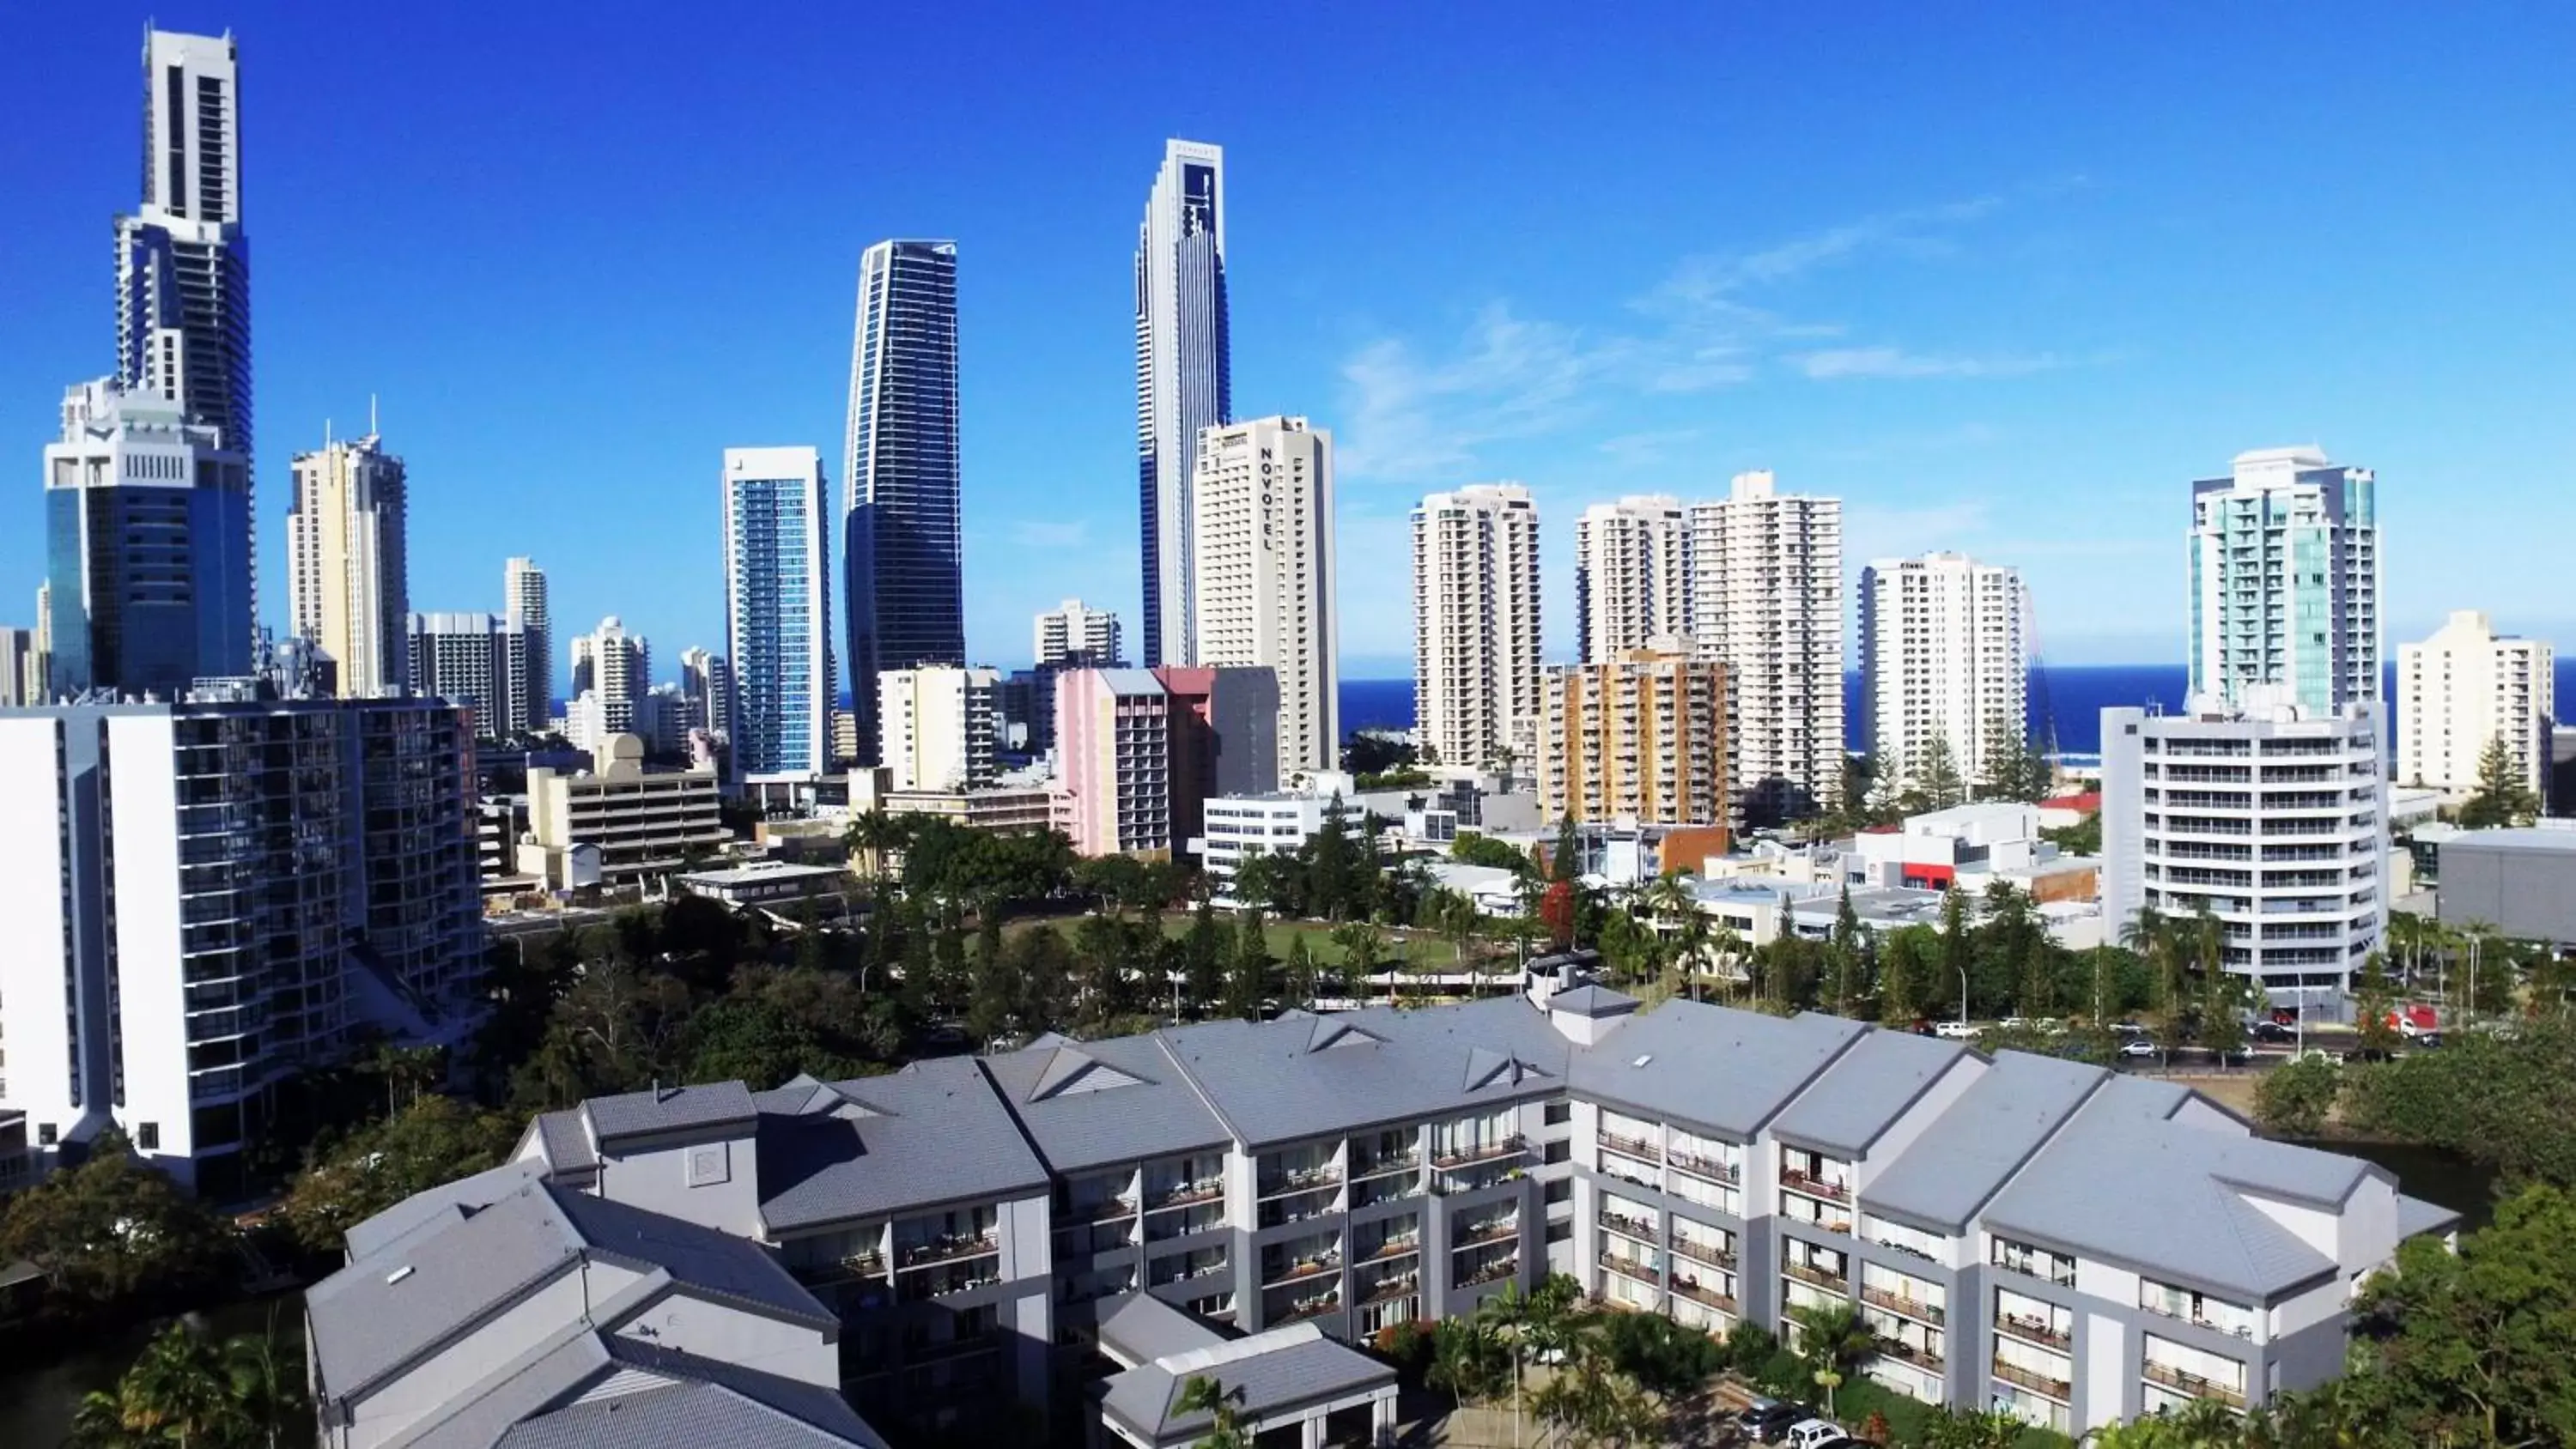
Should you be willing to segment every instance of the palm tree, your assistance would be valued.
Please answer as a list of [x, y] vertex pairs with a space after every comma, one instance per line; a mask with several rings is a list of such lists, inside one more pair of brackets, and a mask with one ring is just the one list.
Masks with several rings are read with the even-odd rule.
[[1849, 1303], [1828, 1306], [1804, 1306], [1791, 1310], [1791, 1320], [1797, 1327], [1797, 1355], [1812, 1379], [1824, 1392], [1827, 1418], [1833, 1417], [1835, 1390], [1845, 1379], [1848, 1370], [1876, 1352], [1877, 1336]]
[[1574, 1344], [1582, 1331], [1577, 1312], [1581, 1289], [1574, 1279], [1563, 1275], [1551, 1275], [1536, 1288], [1525, 1293], [1516, 1282], [1479, 1307], [1478, 1320], [1490, 1325], [1496, 1337], [1508, 1348], [1512, 1359], [1513, 1407], [1517, 1443], [1522, 1411], [1522, 1389], [1526, 1365], [1533, 1356], [1552, 1349], [1561, 1350]]
[[236, 1411], [217, 1351], [180, 1322], [173, 1322], [152, 1340], [120, 1380], [115, 1391], [119, 1423], [139, 1441], [172, 1443], [183, 1449], [207, 1442], [224, 1428]]
[[224, 1342], [221, 1352], [221, 1364], [228, 1393], [236, 1409], [242, 1431], [235, 1442], [276, 1449], [310, 1433], [311, 1413], [301, 1365], [291, 1356], [280, 1356], [274, 1307], [267, 1332], [257, 1335], [237, 1335]]
[[1211, 1417], [1210, 1431], [1196, 1441], [1198, 1449], [1252, 1449], [1253, 1439], [1242, 1427], [1240, 1406], [1244, 1398], [1242, 1387], [1228, 1388], [1214, 1378], [1194, 1374], [1185, 1381], [1174, 1404], [1174, 1413], [1207, 1412]]
[[863, 873], [870, 881], [883, 877], [886, 853], [907, 843], [909, 832], [905, 824], [878, 807], [873, 807], [853, 818], [845, 833], [845, 842], [853, 858], [863, 858], [867, 863]]

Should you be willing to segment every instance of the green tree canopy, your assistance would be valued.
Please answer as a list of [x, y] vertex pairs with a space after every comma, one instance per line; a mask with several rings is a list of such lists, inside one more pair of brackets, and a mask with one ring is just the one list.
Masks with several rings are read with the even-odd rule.
[[45, 1272], [51, 1290], [79, 1308], [108, 1309], [149, 1299], [183, 1296], [215, 1281], [230, 1259], [230, 1227], [187, 1194], [165, 1173], [134, 1156], [123, 1137], [111, 1129], [91, 1142], [88, 1158], [11, 1197], [0, 1220], [0, 1259], [26, 1259]]
[[299, 1243], [316, 1252], [338, 1252], [347, 1229], [412, 1195], [499, 1164], [514, 1146], [523, 1124], [515, 1116], [483, 1112], [443, 1095], [423, 1095], [391, 1118], [371, 1124], [317, 1151], [291, 1186], [279, 1210]]
[[2479, 761], [2476, 784], [2469, 798], [2459, 809], [2458, 822], [2466, 828], [2476, 829], [2529, 824], [2539, 814], [2540, 802], [2519, 769], [2504, 739], [2499, 736], [2488, 741]]

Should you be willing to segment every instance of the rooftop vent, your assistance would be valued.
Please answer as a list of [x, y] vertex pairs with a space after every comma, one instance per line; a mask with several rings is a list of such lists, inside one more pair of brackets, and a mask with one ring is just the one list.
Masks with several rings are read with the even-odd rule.
[[415, 1274], [415, 1266], [406, 1264], [396, 1268], [387, 1275], [385, 1281], [388, 1286], [398, 1284]]

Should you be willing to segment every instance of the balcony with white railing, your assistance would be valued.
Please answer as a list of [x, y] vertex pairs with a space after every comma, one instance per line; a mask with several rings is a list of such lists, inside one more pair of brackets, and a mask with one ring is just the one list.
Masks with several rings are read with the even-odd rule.
[[2040, 1347], [2061, 1355], [2071, 1353], [2075, 1313], [2065, 1307], [2006, 1289], [1998, 1289], [1995, 1307], [1995, 1330], [1998, 1335]]
[[1742, 1177], [1743, 1150], [1740, 1146], [1675, 1129], [1668, 1129], [1665, 1160], [1674, 1169], [1711, 1182], [1739, 1185]]
[[1863, 1213], [1860, 1235], [1880, 1245], [1933, 1264], [1946, 1264], [1953, 1260], [1949, 1238], [1871, 1213]]
[[2150, 1334], [2144, 1336], [2142, 1373], [2147, 1383], [2188, 1398], [2211, 1399], [2238, 1410], [2246, 1407], [2248, 1377], [2246, 1364]]
[[1854, 1223], [1849, 1210], [1811, 1196], [1783, 1192], [1780, 1216], [1788, 1221], [1806, 1224], [1831, 1232], [1849, 1234]]
[[1890, 1269], [1878, 1264], [1864, 1262], [1861, 1267], [1860, 1297], [1863, 1303], [1934, 1328], [1946, 1327], [1946, 1286]]
[[2076, 1279], [2076, 1260], [2072, 1257], [1999, 1236], [1991, 1238], [1990, 1265], [2032, 1277], [2063, 1287], [2074, 1287]]
[[1852, 1168], [1849, 1163], [1812, 1151], [1784, 1145], [1779, 1148], [1780, 1184], [1785, 1201], [1792, 1194], [1839, 1207], [1847, 1207], [1851, 1199]]
[[1738, 1264], [1735, 1236], [1720, 1229], [1708, 1228], [1676, 1217], [1673, 1223], [1673, 1233], [1669, 1246], [1674, 1254], [1698, 1264], [1732, 1271]]
[[2253, 1308], [2218, 1297], [2148, 1279], [2139, 1280], [2139, 1307], [2146, 1311], [2249, 1341], [2256, 1339], [2263, 1316]]
[[1794, 1238], [1784, 1239], [1783, 1271], [1791, 1278], [1842, 1295], [1850, 1291], [1849, 1259], [1846, 1254], [1817, 1247]]

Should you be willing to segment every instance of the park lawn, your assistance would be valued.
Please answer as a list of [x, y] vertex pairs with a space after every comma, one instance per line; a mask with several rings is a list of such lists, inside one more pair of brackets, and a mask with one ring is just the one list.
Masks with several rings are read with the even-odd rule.
[[[1335, 927], [1325, 922], [1264, 920], [1264, 933], [1271, 956], [1284, 959], [1292, 943], [1302, 936], [1310, 953], [1322, 965], [1339, 965], [1346, 954], [1331, 934]], [[1452, 942], [1426, 932], [1381, 928], [1384, 956], [1379, 969], [1384, 970], [1399, 954], [1408, 961], [1427, 963], [1438, 969], [1455, 964], [1458, 952]], [[1167, 937], [1185, 937], [1193, 926], [1193, 916], [1186, 912], [1170, 912], [1162, 918]], [[1230, 943], [1237, 929], [1231, 911], [1219, 910], [1216, 916]]]

